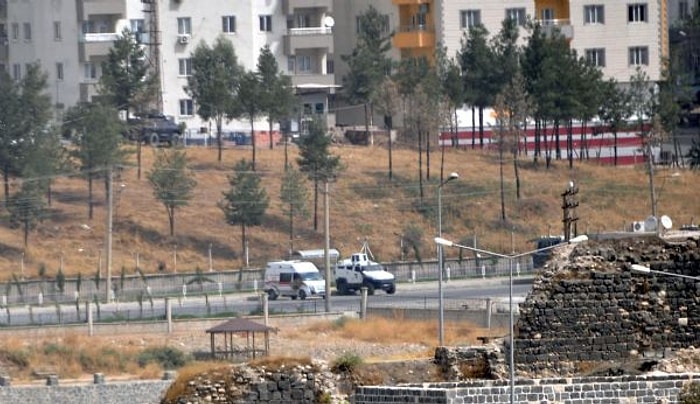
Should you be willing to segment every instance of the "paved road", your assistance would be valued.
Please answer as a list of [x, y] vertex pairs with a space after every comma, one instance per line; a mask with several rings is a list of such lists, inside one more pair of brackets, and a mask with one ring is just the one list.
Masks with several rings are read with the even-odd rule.
[[[227, 313], [241, 315], [246, 315], [260, 311], [260, 295], [254, 292], [247, 292], [220, 296], [202, 296], [171, 298], [173, 317], [199, 317], [214, 313]], [[443, 301], [445, 309], [484, 304], [486, 298], [492, 298], [496, 305], [501, 304], [507, 308], [509, 293], [508, 278], [488, 278], [483, 279], [451, 280], [443, 283]], [[85, 321], [85, 306], [81, 305], [79, 312], [74, 305], [49, 305], [40, 306], [29, 306], [11, 307], [9, 318], [7, 312], [0, 311], [0, 324], [22, 325], [39, 324], [55, 324], [59, 322], [59, 310], [62, 323]], [[400, 283], [394, 296], [380, 292], [368, 297], [368, 305], [378, 307], [425, 308], [438, 308], [438, 282]], [[94, 303], [94, 320], [105, 319], [134, 319], [165, 318], [165, 299], [154, 299], [152, 306], [150, 301], [100, 304], [98, 317]], [[325, 300], [318, 298], [310, 298], [303, 301], [282, 298], [269, 302], [270, 313], [295, 312], [325, 312]], [[360, 303], [360, 293], [349, 296], [331, 295], [331, 311], [359, 311]], [[514, 302], [522, 302], [531, 288], [531, 278], [515, 278], [513, 289]]]

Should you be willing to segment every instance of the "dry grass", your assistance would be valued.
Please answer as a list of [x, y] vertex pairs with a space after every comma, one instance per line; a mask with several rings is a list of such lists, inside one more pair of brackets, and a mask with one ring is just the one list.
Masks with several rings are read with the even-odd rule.
[[[500, 220], [500, 194], [498, 167], [493, 155], [473, 150], [448, 150], [445, 154], [445, 172], [458, 171], [461, 178], [445, 187], [443, 193], [443, 233], [446, 238], [470, 241], [475, 234], [484, 248], [499, 251], [524, 251], [532, 248], [531, 239], [543, 234], [561, 232], [561, 193], [569, 180], [575, 180], [580, 188], [579, 231], [617, 231], [634, 220], [642, 220], [650, 214], [648, 179], [642, 167], [612, 167], [576, 162], [573, 171], [559, 161], [550, 169], [523, 161], [521, 173], [522, 198], [516, 201], [511, 164], [505, 166], [506, 222]], [[136, 167], [128, 167], [116, 183], [113, 252], [113, 269], [118, 273], [123, 268], [133, 275], [137, 253], [142, 270], [148, 273], [156, 272], [161, 261], [167, 272], [192, 270], [209, 267], [208, 250], [211, 245], [214, 270], [239, 268], [243, 265], [240, 228], [227, 225], [217, 204], [228, 185], [227, 176], [237, 160], [251, 157], [250, 149], [225, 149], [223, 162], [218, 164], [214, 149], [187, 149], [198, 185], [190, 204], [176, 213], [176, 237], [169, 237], [166, 211], [154, 198], [146, 177], [155, 155], [145, 147], [141, 180], [136, 179]], [[399, 236], [410, 224], [422, 228], [422, 255], [426, 260], [434, 256], [432, 237], [436, 232], [436, 186], [440, 170], [438, 153], [431, 155], [430, 179], [424, 181], [422, 198], [418, 184], [417, 153], [412, 150], [394, 150], [394, 181], [389, 182], [387, 172], [387, 150], [381, 147], [343, 146], [332, 147], [332, 152], [340, 157], [346, 169], [331, 187], [330, 208], [331, 245], [346, 255], [357, 250], [366, 237], [377, 259], [383, 261], [400, 260]], [[74, 177], [58, 177], [54, 183], [52, 204], [44, 220], [30, 236], [27, 250], [23, 245], [21, 230], [9, 228], [7, 212], [0, 213], [0, 281], [19, 275], [21, 257], [24, 252], [24, 276], [36, 279], [41, 264], [46, 264], [48, 277], [53, 277], [63, 261], [63, 272], [68, 276], [93, 274], [98, 269], [105, 236], [105, 185], [97, 181], [94, 187], [97, 203], [93, 220], [87, 218], [87, 186], [84, 180]], [[270, 198], [270, 206], [262, 226], [249, 229], [250, 266], [262, 266], [267, 260], [284, 258], [289, 247], [287, 221], [281, 214], [279, 192], [284, 159], [283, 148], [269, 149], [258, 149], [257, 167]], [[668, 169], [660, 169], [656, 177], [659, 213], [671, 216], [676, 224], [689, 223], [692, 217], [700, 218], [700, 204], [694, 203], [700, 180], [699, 173], [684, 171], [674, 177]], [[319, 229], [313, 230], [313, 217], [297, 220], [294, 248], [318, 248], [323, 245], [322, 202], [319, 206]], [[296, 149], [291, 147], [290, 160], [296, 160]]]
[[[433, 347], [439, 326], [433, 321], [427, 321], [409, 320], [401, 318], [388, 319], [384, 317], [371, 317], [365, 320], [353, 319], [346, 319], [334, 322], [318, 322], [310, 324], [306, 329], [296, 331], [295, 337], [303, 337], [307, 335], [323, 335], [324, 339], [331, 338], [350, 339], [372, 343], [391, 344], [399, 344], [410, 343]], [[447, 321], [444, 325], [444, 340], [447, 345], [471, 345], [480, 343], [477, 338], [488, 334], [489, 330], [463, 322], [453, 322]], [[505, 330], [490, 330], [492, 335], [498, 335]]]

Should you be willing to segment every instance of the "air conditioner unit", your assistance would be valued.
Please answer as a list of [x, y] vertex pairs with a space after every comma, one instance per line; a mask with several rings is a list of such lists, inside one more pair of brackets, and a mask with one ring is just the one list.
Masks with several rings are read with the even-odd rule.
[[182, 35], [183, 34], [179, 35], [178, 36], [178, 42], [181, 44], [188, 44], [190, 40], [190, 35], [186, 34]]
[[636, 221], [632, 222], [632, 231], [636, 233], [646, 232], [645, 226], [645, 222], [643, 221]]

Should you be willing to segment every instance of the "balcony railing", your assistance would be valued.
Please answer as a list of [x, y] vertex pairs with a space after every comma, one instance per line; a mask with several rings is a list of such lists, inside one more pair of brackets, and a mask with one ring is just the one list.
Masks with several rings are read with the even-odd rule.
[[96, 42], [108, 42], [117, 40], [119, 37], [119, 33], [83, 33], [81, 37], [81, 42], [85, 42], [89, 43]]
[[294, 36], [317, 35], [332, 35], [332, 27], [306, 27], [304, 28], [292, 28], [288, 30], [288, 35]]
[[399, 32], [426, 32], [431, 33], [435, 32], [433, 27], [429, 25], [419, 24], [412, 24], [410, 25], [401, 25], [399, 28]]
[[572, 26], [569, 19], [550, 19], [546, 20], [540, 19], [542, 20], [536, 20], [542, 27], [544, 32], [548, 35], [552, 35], [557, 29], [566, 39], [572, 39], [574, 34]]

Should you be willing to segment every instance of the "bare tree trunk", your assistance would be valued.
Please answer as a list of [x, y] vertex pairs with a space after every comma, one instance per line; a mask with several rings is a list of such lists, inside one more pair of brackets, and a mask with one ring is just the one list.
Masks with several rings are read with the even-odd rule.
[[272, 150], [273, 150], [273, 126], [272, 117], [268, 117], [269, 131], [269, 149]]
[[93, 185], [93, 181], [92, 174], [88, 174], [88, 205], [89, 209], [88, 214], [88, 219], [91, 220], [93, 219], [93, 189], [92, 191]]
[[318, 220], [317, 216], [318, 210], [318, 181], [314, 179], [314, 231], [318, 231]]
[[256, 171], [256, 138], [254, 130], [254, 120], [253, 116], [250, 117], [251, 133], [252, 155], [252, 160], [251, 167], [252, 171]]

